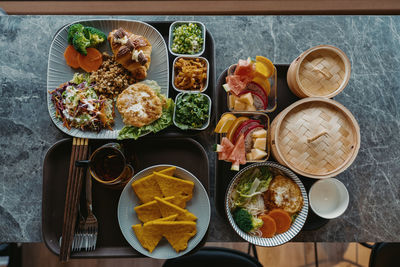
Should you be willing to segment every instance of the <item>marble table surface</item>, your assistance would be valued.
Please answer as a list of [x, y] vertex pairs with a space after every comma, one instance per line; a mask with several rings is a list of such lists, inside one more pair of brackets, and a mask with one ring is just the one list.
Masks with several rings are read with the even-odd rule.
[[[267, 17], [257, 16], [239, 17], [235, 16], [179, 17], [131, 16], [126, 18], [147, 21], [199, 20], [204, 23], [215, 39], [217, 75], [238, 59], [251, 55], [262, 54], [268, 57], [275, 63], [289, 63], [306, 49], [321, 44], [330, 44], [341, 48], [348, 56], [352, 64], [351, 78], [345, 90], [335, 98], [352, 112], [358, 121], [361, 131], [361, 148], [353, 165], [337, 177], [346, 185], [350, 193], [350, 204], [344, 215], [331, 221], [319, 230], [301, 232], [293, 241], [347, 242], [354, 241], [400, 241], [400, 163], [400, 17], [382, 16], [271, 16]], [[1, 16], [0, 22], [0, 242], [41, 242], [42, 163], [47, 149], [58, 140], [67, 137], [52, 124], [47, 110], [46, 97], [46, 79], [48, 52], [52, 38], [57, 29], [69, 22], [87, 17], [67, 16]], [[211, 177], [211, 200], [213, 207], [212, 218], [208, 241], [237, 241], [241, 240], [215, 210], [213, 199], [214, 177]], [[209, 151], [210, 167], [213, 171], [215, 156]]]

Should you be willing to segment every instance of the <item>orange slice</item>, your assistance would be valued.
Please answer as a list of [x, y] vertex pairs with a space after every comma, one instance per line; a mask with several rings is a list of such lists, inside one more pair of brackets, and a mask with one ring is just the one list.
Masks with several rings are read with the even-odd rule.
[[236, 120], [236, 116], [232, 115], [234, 114], [226, 113], [228, 114], [224, 114], [219, 121], [215, 129], [215, 132], [218, 133], [227, 133], [229, 129], [232, 125], [235, 120]]
[[261, 74], [265, 74], [266, 79], [267, 78], [271, 77], [274, 72], [274, 66], [272, 62], [267, 58], [262, 56], [256, 56], [256, 72], [257, 70], [257, 63], [261, 63], [265, 66], [264, 67], [263, 69], [260, 64], [260, 71], [264, 72]]
[[250, 119], [247, 117], [239, 117], [233, 122], [227, 133], [227, 135], [226, 137], [232, 142], [233, 137], [237, 129], [241, 123]]

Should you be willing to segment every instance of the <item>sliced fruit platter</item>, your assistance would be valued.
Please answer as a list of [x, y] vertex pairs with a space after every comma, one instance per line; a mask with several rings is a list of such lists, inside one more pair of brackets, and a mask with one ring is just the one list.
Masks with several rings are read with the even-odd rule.
[[[238, 63], [230, 66], [219, 78], [218, 98], [219, 111], [231, 110], [231, 112], [221, 114], [221, 116], [216, 126], [215, 131], [219, 136], [219, 144], [216, 145], [215, 150], [218, 154], [218, 160], [223, 160], [232, 163], [231, 170], [238, 171], [241, 165], [251, 162], [262, 162], [267, 160], [269, 156], [268, 134], [269, 128], [269, 118], [265, 113], [274, 111], [276, 107], [276, 96], [277, 76], [275, 67], [269, 59], [263, 56], [256, 56], [254, 61], [250, 57], [246, 60], [239, 59]], [[226, 92], [227, 97], [224, 99], [222, 91]]]
[[269, 119], [267, 115], [262, 113], [248, 112], [229, 112], [223, 114], [214, 131], [220, 135], [220, 144], [216, 145], [215, 149], [218, 154], [218, 159], [232, 163], [231, 170], [238, 171], [241, 164], [245, 164], [248, 162], [262, 162], [267, 160], [269, 154], [267, 142], [269, 123]]
[[227, 72], [226, 82], [223, 87], [227, 93], [228, 101], [228, 107], [230, 111], [255, 111], [272, 112], [276, 107], [276, 71], [275, 67], [271, 61], [265, 57], [257, 55], [255, 61], [250, 58], [246, 60], [240, 59], [237, 64], [230, 66]]

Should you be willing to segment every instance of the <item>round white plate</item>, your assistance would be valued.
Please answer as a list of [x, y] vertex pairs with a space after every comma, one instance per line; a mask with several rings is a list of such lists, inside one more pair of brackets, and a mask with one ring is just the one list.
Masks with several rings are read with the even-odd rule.
[[[125, 20], [100, 20], [97, 19], [93, 20], [76, 21], [61, 28], [56, 34], [51, 44], [49, 52], [47, 78], [47, 103], [50, 116], [57, 127], [62, 131], [67, 134], [75, 137], [97, 139], [116, 139], [119, 132], [124, 126], [121, 116], [116, 109], [115, 123], [112, 130], [103, 129], [99, 132], [91, 131], [83, 131], [72, 127], [69, 131], [55, 115], [55, 108], [51, 100], [51, 96], [48, 92], [55, 89], [61, 84], [71, 80], [74, 73], [79, 72], [84, 73], [79, 69], [73, 69], [66, 64], [63, 53], [68, 44], [67, 39], [67, 35], [69, 26], [76, 23], [80, 23], [85, 26], [89, 26], [97, 28], [103, 31], [106, 35], [113, 30], [121, 27], [136, 34], [141, 35], [147, 38], [152, 46], [151, 62], [146, 80], [155, 80], [161, 88], [161, 93], [168, 97], [169, 85], [169, 67], [167, 46], [161, 34], [153, 27], [149, 24], [137, 21]], [[102, 52], [107, 52], [111, 55], [113, 54], [107, 41], [97, 48]]]
[[135, 224], [141, 223], [138, 218], [133, 208], [141, 204], [131, 186], [134, 181], [151, 174], [154, 171], [173, 166], [171, 165], [156, 165], [145, 169], [136, 174], [128, 183], [123, 190], [120, 197], [118, 205], [118, 219], [121, 230], [125, 238], [132, 247], [142, 254], [157, 259], [168, 259], [181, 256], [187, 253], [196, 247], [200, 243], [207, 231], [210, 222], [211, 210], [208, 195], [205, 189], [199, 180], [192, 174], [186, 170], [177, 166], [174, 176], [186, 180], [193, 181], [194, 183], [193, 197], [187, 204], [186, 209], [192, 213], [197, 217], [197, 234], [189, 240], [187, 249], [178, 253], [175, 251], [165, 238], [162, 238], [160, 242], [152, 253], [142, 247], [135, 234], [131, 226]]
[[[292, 171], [285, 167], [281, 165], [274, 162], [267, 162], [261, 163], [256, 163], [249, 166], [243, 169], [238, 173], [235, 176], [232, 180], [228, 188], [225, 198], [225, 210], [229, 221], [231, 225], [237, 234], [245, 240], [253, 244], [260, 246], [268, 246], [266, 247], [277, 246], [283, 244], [289, 241], [293, 238], [299, 233], [305, 222], [307, 217], [308, 211], [308, 200], [307, 193], [304, 186], [300, 180]], [[301, 191], [303, 198], [303, 206], [298, 216], [294, 222], [291, 226], [289, 230], [281, 234], [278, 234], [271, 238], [264, 238], [251, 235], [243, 231], [238, 227], [234, 221], [230, 211], [230, 196], [235, 186], [239, 181], [243, 173], [247, 172], [250, 169], [263, 166], [269, 167], [272, 173], [278, 174], [282, 174], [287, 177], [292, 179], [299, 187]]]

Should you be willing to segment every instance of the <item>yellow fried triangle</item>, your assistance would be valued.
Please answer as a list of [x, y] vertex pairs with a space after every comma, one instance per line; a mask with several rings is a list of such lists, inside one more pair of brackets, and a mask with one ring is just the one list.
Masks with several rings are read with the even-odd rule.
[[192, 213], [185, 209], [183, 209], [158, 197], [154, 197], [157, 202], [160, 212], [163, 217], [167, 217], [171, 215], [176, 214], [178, 215], [176, 219], [178, 221], [193, 221], [197, 220], [197, 217]]
[[168, 241], [175, 250], [177, 252], [187, 249], [188, 240], [194, 236], [197, 232], [196, 227], [196, 223], [192, 221], [158, 221], [154, 222], [154, 226], [158, 226], [163, 231], [163, 235]]
[[164, 197], [175, 196], [175, 200], [177, 205], [184, 207], [186, 202], [192, 198], [193, 194], [194, 183], [191, 181], [183, 180], [178, 178], [163, 174], [162, 172], [154, 172], [154, 178], [157, 182], [162, 193]]
[[[154, 200], [154, 197], [163, 197], [163, 194], [157, 181], [154, 176], [154, 174], [149, 174], [151, 175], [146, 176], [135, 181], [131, 185], [134, 191], [142, 203], [146, 203], [151, 201]], [[159, 171], [159, 173], [164, 174], [173, 174], [176, 168], [177, 167], [170, 167]], [[171, 196], [173, 195], [169, 195], [167, 196]]]
[[[144, 223], [161, 218], [162, 218], [162, 216], [160, 211], [156, 199], [152, 201], [148, 202], [139, 206], [136, 206], [134, 209], [140, 221]], [[170, 202], [176, 197], [172, 196], [171, 197], [163, 198], [163, 200]]]
[[176, 219], [177, 215], [175, 213], [174, 215], [148, 222], [143, 225], [140, 224], [132, 225], [132, 229], [133, 229], [141, 245], [151, 253], [155, 248], [163, 236], [163, 229], [159, 227], [161, 226], [155, 225], [153, 224], [157, 222], [158, 221], [172, 221]]

